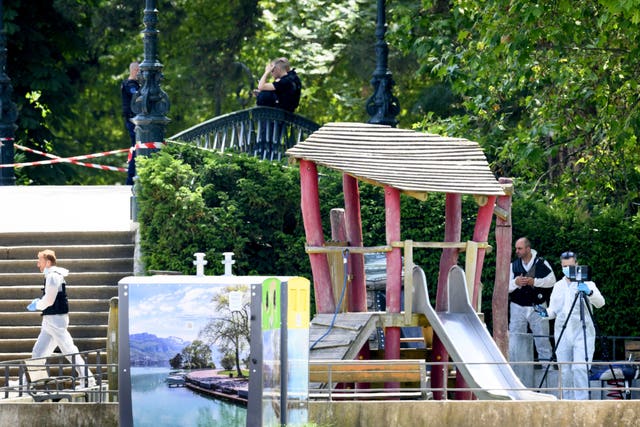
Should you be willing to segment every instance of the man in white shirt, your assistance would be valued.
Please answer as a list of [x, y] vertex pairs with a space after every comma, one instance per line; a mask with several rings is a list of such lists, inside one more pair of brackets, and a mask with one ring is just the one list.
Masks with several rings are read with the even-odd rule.
[[[538, 360], [545, 365], [551, 360], [552, 350], [549, 338], [549, 327], [548, 322], [543, 322], [533, 309], [533, 305], [542, 305], [546, 307], [546, 302], [556, 279], [550, 264], [536, 253], [527, 237], [522, 237], [516, 241], [515, 249], [517, 258], [511, 263], [509, 289], [510, 305], [510, 315], [509, 334], [526, 334], [528, 326], [534, 336], [535, 347], [538, 353]], [[510, 354], [516, 354], [512, 346], [517, 345], [515, 339], [510, 339]]]

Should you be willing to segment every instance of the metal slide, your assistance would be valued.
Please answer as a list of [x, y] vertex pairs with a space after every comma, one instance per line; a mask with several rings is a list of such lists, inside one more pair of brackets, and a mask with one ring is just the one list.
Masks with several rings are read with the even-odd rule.
[[424, 313], [454, 362], [460, 363], [457, 367], [470, 387], [475, 388], [474, 393], [479, 400], [556, 400], [556, 396], [537, 392], [527, 389], [516, 375], [498, 348], [495, 342], [479, 318], [469, 302], [464, 271], [459, 266], [453, 266], [448, 273], [448, 310], [444, 312], [436, 312], [430, 304], [424, 271], [416, 265], [413, 271], [413, 313]]

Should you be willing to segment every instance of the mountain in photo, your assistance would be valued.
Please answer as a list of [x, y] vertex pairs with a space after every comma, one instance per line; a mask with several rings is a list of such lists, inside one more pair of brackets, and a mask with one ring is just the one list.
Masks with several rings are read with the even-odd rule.
[[131, 366], [169, 366], [169, 360], [182, 351], [187, 346], [192, 342], [176, 337], [172, 337], [161, 338], [153, 334], [145, 333], [131, 334], [129, 338], [130, 346], [130, 354]]

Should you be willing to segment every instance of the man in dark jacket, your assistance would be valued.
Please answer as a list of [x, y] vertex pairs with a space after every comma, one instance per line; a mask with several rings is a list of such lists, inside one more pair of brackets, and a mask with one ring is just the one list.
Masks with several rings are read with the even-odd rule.
[[139, 91], [140, 87], [138, 80], [139, 66], [139, 62], [132, 62], [129, 67], [129, 75], [127, 80], [123, 81], [121, 85], [122, 111], [125, 127], [130, 137], [130, 145], [131, 149], [128, 161], [128, 173], [126, 183], [126, 185], [133, 185], [133, 178], [136, 174], [135, 165], [135, 147], [136, 143], [135, 130], [135, 125], [129, 120], [135, 116], [132, 110], [131, 105], [132, 97]]
[[[290, 67], [289, 61], [285, 58], [279, 58], [266, 65], [265, 70], [258, 84], [258, 105], [270, 106], [283, 109], [290, 112], [294, 112], [299, 103], [301, 94], [301, 82], [295, 70]], [[274, 78], [274, 82], [267, 81], [270, 75]]]
[[[543, 322], [540, 317], [534, 310], [534, 305], [542, 305], [546, 307], [551, 291], [556, 281], [552, 268], [547, 261], [537, 255], [536, 251], [531, 248], [531, 243], [525, 236], [516, 241], [515, 248], [517, 259], [512, 262], [511, 266], [509, 287], [510, 307], [510, 315], [509, 334], [526, 334], [528, 326], [532, 331], [539, 361], [545, 364], [551, 359], [552, 353], [549, 337], [549, 327], [548, 322]], [[510, 339], [510, 353], [515, 350], [513, 346], [517, 344], [515, 339]]]

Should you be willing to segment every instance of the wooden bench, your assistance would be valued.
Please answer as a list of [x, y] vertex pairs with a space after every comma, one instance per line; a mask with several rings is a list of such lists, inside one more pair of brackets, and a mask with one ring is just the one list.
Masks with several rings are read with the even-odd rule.
[[625, 360], [630, 361], [640, 361], [640, 340], [625, 340], [624, 342], [625, 356]]
[[48, 370], [45, 359], [27, 359], [23, 361], [25, 367], [25, 371], [28, 381], [26, 391], [36, 402], [47, 401], [58, 401], [65, 400], [72, 401], [71, 391], [75, 390], [76, 380], [71, 376], [63, 375], [55, 376], [51, 375]]
[[[432, 397], [432, 393], [428, 391], [429, 379], [424, 360], [377, 360], [373, 361], [359, 360], [310, 360], [309, 365], [310, 398], [327, 398], [332, 399], [341, 398], [376, 399], [399, 398], [428, 399]], [[333, 386], [340, 383], [368, 383], [371, 388], [357, 390], [345, 388], [337, 389]], [[384, 383], [399, 383], [401, 388], [384, 388]], [[314, 388], [314, 383], [319, 386]]]

